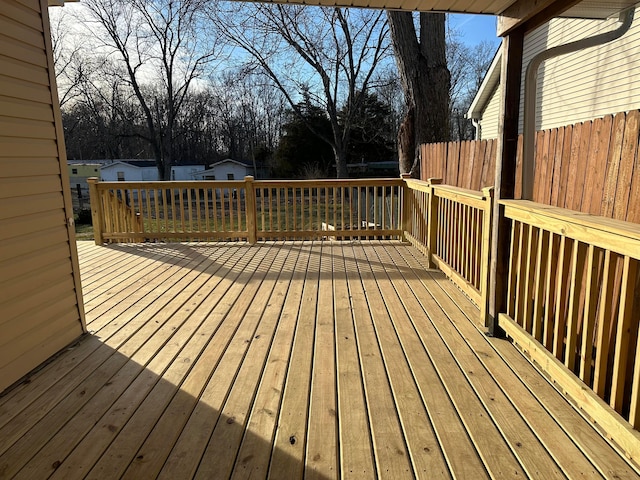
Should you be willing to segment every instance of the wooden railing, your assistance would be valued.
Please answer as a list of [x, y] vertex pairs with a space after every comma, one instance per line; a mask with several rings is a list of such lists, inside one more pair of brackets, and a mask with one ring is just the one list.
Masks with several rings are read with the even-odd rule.
[[[131, 240], [145, 241], [244, 240], [253, 243], [260, 239], [368, 238], [400, 238], [402, 233], [400, 212], [403, 182], [399, 179], [290, 181], [254, 181], [252, 177], [247, 177], [242, 181], [135, 182], [99, 182], [90, 178], [91, 202], [96, 243]], [[112, 197], [126, 200], [128, 208], [138, 215], [138, 225], [113, 220], [114, 214], [107, 208]]]
[[[142, 231], [142, 220], [139, 213], [138, 214], [132, 204], [132, 199], [126, 191], [121, 191], [112, 190], [110, 191], [105, 191], [103, 195], [93, 195], [98, 200], [92, 203], [92, 215], [100, 214], [101, 221], [94, 223], [94, 233], [100, 236], [102, 231], [111, 231], [128, 232], [132, 235], [124, 236], [113, 240], [124, 242], [135, 242], [141, 239], [136, 235]], [[96, 181], [89, 182], [90, 192], [96, 189]]]
[[[500, 315], [499, 325], [542, 366], [561, 387], [579, 401], [582, 409], [605, 428], [628, 453], [638, 458], [640, 447], [637, 432], [633, 432], [607, 408], [605, 402], [635, 427], [640, 426], [640, 350], [638, 330], [640, 326], [639, 264], [640, 260], [640, 225], [595, 216], [527, 201], [502, 201], [506, 217], [513, 221], [507, 313]], [[587, 385], [592, 391], [590, 395], [586, 390]]]
[[256, 209], [257, 237], [262, 239], [317, 238], [329, 236], [333, 238], [343, 238], [400, 237], [402, 232], [400, 222], [400, 211], [403, 182], [398, 179], [364, 179], [360, 180], [266, 181], [253, 181]]
[[488, 276], [492, 206], [492, 188], [487, 188], [480, 192], [450, 186], [440, 185], [440, 179], [431, 179], [427, 182], [405, 178], [407, 189], [403, 205], [405, 237], [428, 257], [432, 263], [457, 283], [480, 309], [480, 317], [486, 324], [488, 304]]
[[[245, 210], [246, 191], [244, 182], [98, 182], [94, 178], [89, 180], [94, 232], [96, 243], [120, 241], [127, 239], [135, 239], [139, 241], [166, 240], [195, 240], [244, 239], [248, 238]], [[139, 226], [135, 229], [130, 229], [128, 225], [111, 221], [110, 212], [102, 207], [106, 204], [105, 199], [113, 196], [126, 199], [130, 206], [139, 216]]]

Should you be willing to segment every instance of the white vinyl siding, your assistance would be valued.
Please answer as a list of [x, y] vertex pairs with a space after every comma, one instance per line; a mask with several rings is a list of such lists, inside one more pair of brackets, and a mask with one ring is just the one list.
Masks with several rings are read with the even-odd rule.
[[58, 137], [62, 131], [55, 87], [51, 85], [52, 74], [48, 22], [41, 14], [47, 15], [46, 2], [38, 0], [1, 0], [0, 5], [0, 392], [81, 335], [84, 328], [75, 244], [66, 219], [71, 215], [66, 162], [63, 142]]
[[[551, 59], [543, 63], [538, 74], [536, 125], [537, 130], [548, 129], [592, 119], [606, 115], [640, 108], [640, 84], [637, 80], [640, 73], [640, 9], [637, 9], [631, 29], [621, 38], [611, 43]], [[563, 18], [557, 18], [526, 35], [524, 44], [523, 81], [527, 63], [535, 54], [546, 49], [617, 28], [619, 24], [616, 19], [604, 20], [590, 20]], [[524, 98], [524, 82], [521, 104]]]
[[499, 84], [498, 84], [488, 101], [479, 123], [481, 128], [480, 139], [492, 139], [498, 137], [498, 120], [500, 112], [500, 102], [501, 88]]

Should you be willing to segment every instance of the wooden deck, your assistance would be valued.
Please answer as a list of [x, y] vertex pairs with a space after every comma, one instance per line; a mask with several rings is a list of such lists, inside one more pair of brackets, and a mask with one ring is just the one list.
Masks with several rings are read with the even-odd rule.
[[248, 245], [240, 243], [198, 244], [145, 244], [98, 247], [88, 242], [78, 242], [89, 334], [0, 399], [0, 478], [40, 479], [259, 478], [428, 478], [638, 478], [638, 474], [528, 362], [508, 341], [488, 338], [469, 320], [479, 313], [442, 273], [425, 269], [425, 259], [412, 247], [392, 242], [295, 242]]

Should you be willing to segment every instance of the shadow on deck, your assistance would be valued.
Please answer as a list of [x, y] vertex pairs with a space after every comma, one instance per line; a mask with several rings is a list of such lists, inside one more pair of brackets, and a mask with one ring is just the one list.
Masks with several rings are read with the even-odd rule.
[[79, 241], [79, 251], [89, 334], [0, 399], [0, 478], [292, 478], [578, 478], [637, 478], [636, 470], [560, 395], [508, 341], [487, 338], [475, 322], [479, 312], [441, 272], [426, 269], [426, 261], [415, 248], [396, 242], [293, 242], [250, 245], [236, 243], [114, 245], [106, 248]]

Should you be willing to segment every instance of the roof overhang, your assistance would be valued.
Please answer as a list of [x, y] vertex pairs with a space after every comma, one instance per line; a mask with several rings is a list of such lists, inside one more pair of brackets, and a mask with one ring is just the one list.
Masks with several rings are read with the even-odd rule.
[[49, 7], [56, 6], [64, 6], [65, 3], [69, 3], [81, 1], [79, 0], [48, 0], [48, 5]]
[[412, 11], [478, 14], [494, 15], [499, 16], [497, 35], [504, 36], [513, 30], [524, 26], [526, 30], [530, 30], [556, 16], [596, 19], [610, 18], [625, 9], [636, 4], [639, 0], [481, 0], [253, 0], [265, 3], [288, 3], [331, 7], [337, 6]]
[[210, 168], [215, 168], [213, 167], [218, 166], [227, 163], [231, 163], [236, 164], [243, 167], [250, 168], [253, 166], [240, 161], [229, 158], [227, 158], [209, 165]]

